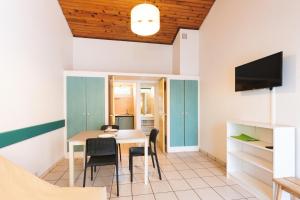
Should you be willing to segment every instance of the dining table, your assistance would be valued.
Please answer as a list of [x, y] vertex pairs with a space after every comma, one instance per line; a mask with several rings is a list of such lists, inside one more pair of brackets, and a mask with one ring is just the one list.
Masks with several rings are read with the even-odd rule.
[[[140, 130], [119, 130], [111, 134], [116, 140], [117, 144], [127, 144], [134, 143], [143, 144], [144, 146], [144, 156], [145, 154], [144, 163], [144, 182], [147, 186], [148, 182], [148, 140], [146, 135]], [[85, 150], [86, 140], [90, 138], [97, 138], [102, 136], [106, 136], [111, 132], [107, 132], [102, 130], [92, 130], [88, 131], [83, 131], [75, 135], [68, 139], [69, 149], [69, 185], [70, 187], [74, 186], [74, 152], [75, 146], [83, 146], [83, 152], [85, 155]]]

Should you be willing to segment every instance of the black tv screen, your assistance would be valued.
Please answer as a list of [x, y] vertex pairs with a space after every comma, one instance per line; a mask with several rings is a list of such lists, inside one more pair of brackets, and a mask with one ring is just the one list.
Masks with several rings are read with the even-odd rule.
[[282, 57], [283, 53], [280, 52], [275, 54], [265, 57], [255, 61], [242, 65], [235, 68], [235, 91], [240, 91], [251, 90], [255, 89], [268, 88], [272, 89], [274, 87], [282, 85]]

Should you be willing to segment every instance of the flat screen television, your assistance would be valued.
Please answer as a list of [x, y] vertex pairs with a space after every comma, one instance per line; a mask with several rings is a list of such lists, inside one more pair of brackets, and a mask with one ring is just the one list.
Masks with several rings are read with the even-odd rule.
[[283, 52], [278, 52], [278, 53], [259, 59], [243, 65], [239, 66], [235, 68], [235, 91], [240, 91], [251, 90], [255, 89], [268, 88], [272, 89], [273, 87], [282, 86], [282, 60]]

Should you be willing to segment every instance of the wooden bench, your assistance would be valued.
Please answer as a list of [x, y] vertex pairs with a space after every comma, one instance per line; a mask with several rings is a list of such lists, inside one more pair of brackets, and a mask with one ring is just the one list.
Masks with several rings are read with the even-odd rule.
[[290, 193], [291, 197], [292, 200], [295, 200], [295, 197], [300, 198], [300, 179], [298, 179], [294, 177], [286, 177], [288, 178], [283, 178], [273, 179], [273, 180], [275, 184], [275, 192], [274, 194], [275, 198], [273, 199], [277, 200], [281, 200], [282, 192], [282, 191], [286, 191], [286, 192]]

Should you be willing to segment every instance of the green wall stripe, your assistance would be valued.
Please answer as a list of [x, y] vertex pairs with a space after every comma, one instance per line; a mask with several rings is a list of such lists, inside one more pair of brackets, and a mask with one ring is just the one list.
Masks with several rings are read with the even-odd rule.
[[0, 148], [14, 144], [37, 136], [63, 127], [65, 126], [65, 120], [59, 120], [57, 121], [51, 122], [43, 124], [33, 126], [15, 130], [4, 132], [0, 133]]

